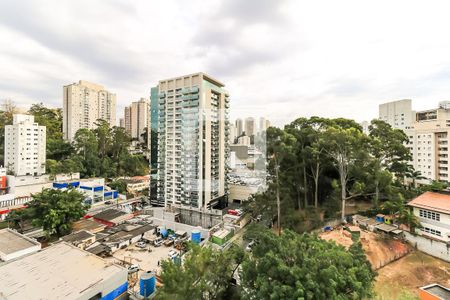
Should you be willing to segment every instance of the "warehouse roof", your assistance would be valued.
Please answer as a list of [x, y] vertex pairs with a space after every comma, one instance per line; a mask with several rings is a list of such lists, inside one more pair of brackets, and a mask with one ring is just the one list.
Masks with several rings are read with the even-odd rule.
[[448, 194], [433, 192], [425, 192], [408, 203], [408, 205], [415, 207], [436, 211], [448, 214], [450, 214], [450, 195]]
[[9, 300], [20, 299], [79, 299], [92, 288], [103, 284], [105, 280], [114, 276], [123, 277], [124, 283], [127, 279], [127, 271], [122, 267], [109, 263], [101, 258], [80, 249], [67, 243], [63, 242], [49, 247], [37, 253], [22, 258], [0, 266], [0, 281], [2, 284], [2, 296]]
[[90, 238], [95, 237], [95, 235], [87, 231], [83, 230], [81, 231], [75, 232], [70, 234], [63, 237], [62, 236], [62, 240], [68, 242], [72, 242], [83, 241]]
[[42, 245], [40, 243], [17, 232], [13, 230], [7, 228], [0, 230], [0, 254], [9, 254], [29, 248]]
[[96, 233], [104, 229], [105, 227], [105, 225], [99, 223], [94, 221], [91, 219], [83, 219], [73, 223], [72, 227], [74, 231], [79, 231], [84, 230], [88, 231], [92, 233]]
[[111, 221], [117, 218], [128, 214], [124, 212], [116, 209], [107, 209], [97, 214], [93, 215], [94, 218], [109, 221]]

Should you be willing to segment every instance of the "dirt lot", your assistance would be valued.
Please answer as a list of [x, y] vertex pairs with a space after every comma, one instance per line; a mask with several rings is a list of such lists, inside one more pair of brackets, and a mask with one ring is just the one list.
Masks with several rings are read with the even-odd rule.
[[411, 295], [417, 296], [418, 288], [433, 283], [439, 283], [445, 286], [450, 286], [450, 263], [445, 262], [417, 251], [414, 251], [406, 256], [378, 270], [378, 274], [375, 285], [376, 299], [385, 300], [398, 299], [402, 296]]
[[[391, 239], [385, 239], [381, 237], [381, 235], [365, 231], [361, 231], [360, 240], [367, 257], [374, 269], [376, 269], [397, 258], [402, 256], [411, 250], [409, 246], [399, 241]], [[336, 229], [332, 231], [320, 234], [321, 238], [328, 241], [332, 240], [348, 249], [353, 243], [350, 233], [342, 229]]]

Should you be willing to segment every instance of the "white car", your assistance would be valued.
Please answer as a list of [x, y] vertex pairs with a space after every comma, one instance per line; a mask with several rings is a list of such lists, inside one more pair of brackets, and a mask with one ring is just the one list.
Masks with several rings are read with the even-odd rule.
[[136, 243], [136, 247], [143, 248], [145, 248], [147, 245], [147, 243], [143, 241], [140, 241]]
[[176, 250], [170, 250], [168, 254], [169, 257], [172, 258], [178, 256], [178, 254]]
[[253, 247], [256, 243], [253, 239], [247, 246], [245, 250], [248, 252], [251, 252]]
[[130, 265], [128, 268], [128, 273], [131, 274], [139, 271], [140, 269], [138, 265]]

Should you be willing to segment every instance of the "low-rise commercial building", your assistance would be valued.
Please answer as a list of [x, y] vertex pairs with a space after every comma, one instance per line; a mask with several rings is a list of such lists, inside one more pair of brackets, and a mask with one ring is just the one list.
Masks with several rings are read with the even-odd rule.
[[420, 229], [416, 229], [419, 234], [426, 237], [442, 241], [448, 243], [450, 242], [450, 193], [426, 192], [409, 202], [408, 205], [412, 207], [414, 214], [419, 220], [422, 226]]
[[0, 230], [0, 261], [9, 261], [20, 257], [26, 255], [37, 252], [41, 249], [41, 244], [35, 240], [19, 233], [13, 230], [7, 228]]
[[126, 268], [108, 262], [103, 259], [67, 243], [61, 242], [34, 254], [23, 257], [19, 259], [0, 266], [0, 298], [11, 300], [54, 299], [125, 299], [128, 286], [128, 273]]
[[92, 216], [92, 217], [95, 221], [105, 225], [109, 227], [115, 226], [123, 223], [127, 220], [133, 218], [133, 214], [124, 212], [120, 210], [114, 209], [108, 209], [103, 211]]
[[81, 230], [83, 231], [74, 232], [61, 238], [64, 241], [70, 243], [75, 246], [80, 248], [81, 249], [85, 249], [95, 242], [96, 238], [95, 234], [93, 234], [85, 230]]

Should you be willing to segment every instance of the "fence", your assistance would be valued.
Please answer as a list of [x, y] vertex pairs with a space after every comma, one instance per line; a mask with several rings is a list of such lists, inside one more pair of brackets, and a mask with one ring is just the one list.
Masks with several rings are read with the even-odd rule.
[[375, 270], [377, 270], [405, 256], [411, 252], [413, 250], [408, 247], [404, 251], [395, 253], [393, 256], [391, 256], [386, 260], [378, 262], [377, 266], [376, 264], [371, 267]]
[[412, 235], [411, 233], [404, 231], [405, 238], [412, 246], [421, 251], [432, 256], [439, 258], [448, 262], [450, 262], [450, 245], [444, 242], [427, 238], [417, 235]]

